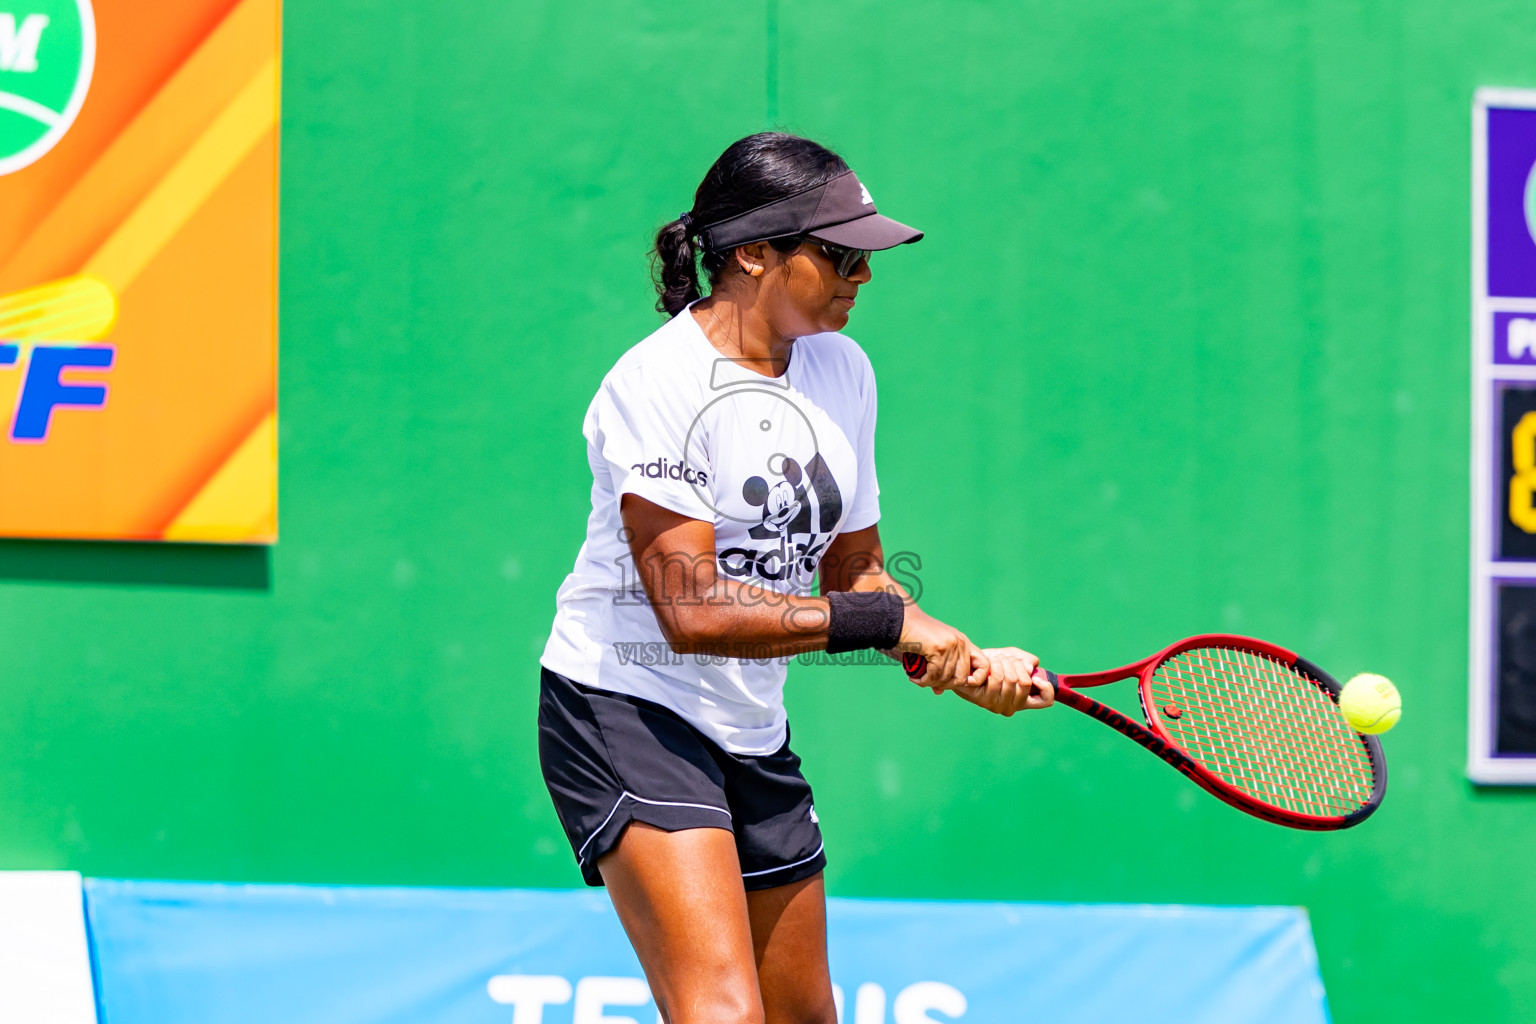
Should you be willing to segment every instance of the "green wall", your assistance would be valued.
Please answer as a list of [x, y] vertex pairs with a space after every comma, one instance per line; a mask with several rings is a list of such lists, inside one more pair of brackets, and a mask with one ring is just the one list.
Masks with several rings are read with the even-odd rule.
[[580, 883], [536, 771], [535, 674], [556, 587], [580, 544], [589, 485], [579, 421], [602, 372], [655, 324], [644, 254], [654, 226], [685, 208], [701, 172], [726, 143], [773, 120], [840, 148], [889, 212], [929, 231], [921, 245], [882, 255], [851, 327], [880, 372], [886, 547], [920, 554], [925, 606], [989, 644], [1021, 643], [1063, 670], [1105, 667], [1192, 631], [1246, 631], [1288, 644], [1344, 676], [1370, 668], [1399, 681], [1409, 713], [1386, 743], [1394, 772], [1386, 806], [1356, 832], [1296, 834], [1238, 816], [1104, 728], [1066, 710], [1003, 720], [915, 691], [894, 671], [793, 669], [788, 702], [829, 843], [834, 894], [981, 899], [1304, 904], [1311, 912], [1334, 1013], [1340, 1022], [1536, 1019], [1536, 806], [1530, 792], [1476, 791], [1465, 782], [1470, 100], [1476, 85], [1536, 85], [1536, 6], [1511, 0], [1104, 2], [1100, 0], [757, 0], [746, 3], [289, 1], [284, 73], [281, 543], [266, 550], [0, 543], [0, 867], [66, 867], [104, 876], [567, 887]]

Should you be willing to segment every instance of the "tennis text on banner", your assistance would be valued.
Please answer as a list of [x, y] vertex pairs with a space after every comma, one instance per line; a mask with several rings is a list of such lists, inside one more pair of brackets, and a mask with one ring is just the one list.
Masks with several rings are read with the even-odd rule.
[[[637, 1010], [651, 1004], [651, 993], [641, 978], [594, 976], [580, 978], [575, 985], [560, 975], [496, 975], [487, 982], [487, 992], [494, 1002], [513, 1007], [512, 1024], [544, 1024], [544, 1008], [573, 1003], [571, 1024], [640, 1024], [634, 1016], [608, 1013], [611, 1008]], [[952, 985], [935, 981], [921, 981], [902, 987], [891, 1004], [896, 1024], [940, 1024], [930, 1011], [944, 1014], [948, 1020], [959, 1020], [969, 1007], [965, 995]], [[843, 987], [834, 985], [834, 995], [839, 1020], [848, 1024], [886, 1024], [887, 993], [881, 985], [865, 982], [856, 989], [851, 1018], [845, 1010]]]

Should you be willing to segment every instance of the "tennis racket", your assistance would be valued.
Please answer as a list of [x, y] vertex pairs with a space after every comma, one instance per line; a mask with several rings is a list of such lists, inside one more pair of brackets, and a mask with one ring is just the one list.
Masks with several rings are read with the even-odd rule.
[[[1209, 793], [1240, 810], [1276, 824], [1307, 830], [1335, 830], [1355, 826], [1375, 812], [1386, 792], [1387, 768], [1379, 740], [1351, 730], [1338, 706], [1339, 684], [1316, 665], [1277, 645], [1242, 636], [1211, 634], [1187, 638], [1135, 663], [1107, 671], [1079, 674], [1044, 673], [1055, 688], [1056, 700], [1093, 717], [1147, 748]], [[1078, 691], [1131, 678], [1138, 679], [1143, 724]], [[902, 664], [911, 678], [919, 681], [928, 669], [924, 656], [905, 653]]]

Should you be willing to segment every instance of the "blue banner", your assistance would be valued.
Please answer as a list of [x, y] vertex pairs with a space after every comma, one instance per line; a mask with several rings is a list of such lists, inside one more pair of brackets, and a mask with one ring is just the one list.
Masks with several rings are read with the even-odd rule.
[[[654, 1024], [658, 1017], [637, 962], [604, 893], [258, 886], [87, 880], [87, 908], [95, 946], [102, 1024]], [[832, 899], [829, 903], [829, 949], [844, 1024], [939, 1024], [1035, 1020], [1063, 1024], [1132, 1020], [1147, 1024], [1323, 1024], [1328, 1018], [1309, 927], [1299, 909], [915, 902]]]

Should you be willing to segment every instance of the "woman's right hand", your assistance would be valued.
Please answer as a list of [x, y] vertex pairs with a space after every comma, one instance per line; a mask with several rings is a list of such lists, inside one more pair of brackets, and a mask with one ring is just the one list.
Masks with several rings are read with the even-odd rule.
[[1049, 707], [1055, 702], [1055, 686], [1034, 655], [1015, 647], [984, 649], [990, 663], [989, 677], [985, 685], [960, 687], [955, 690], [957, 695], [994, 713], [1008, 717], [1020, 711]]
[[927, 672], [920, 678], [913, 680], [917, 685], [932, 689], [936, 694], [961, 686], [975, 686], [986, 682], [990, 666], [987, 656], [960, 631], [924, 613], [914, 602], [907, 605], [901, 636], [902, 653], [919, 653], [928, 659]]

